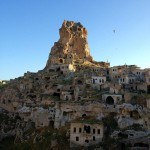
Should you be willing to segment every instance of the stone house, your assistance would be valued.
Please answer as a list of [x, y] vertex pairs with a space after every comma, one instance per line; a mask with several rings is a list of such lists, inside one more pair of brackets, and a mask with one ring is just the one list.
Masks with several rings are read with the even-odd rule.
[[112, 105], [116, 104], [122, 101], [122, 95], [120, 94], [103, 94], [102, 96], [102, 100], [106, 102], [107, 104]]
[[117, 94], [121, 92], [121, 90], [122, 86], [119, 84], [110, 84], [109, 87], [109, 93], [113, 94]]
[[89, 121], [85, 119], [85, 120], [80, 121], [82, 122], [71, 123], [70, 132], [70, 147], [87, 146], [93, 145], [102, 142], [103, 136], [103, 124], [99, 121], [94, 123], [93, 124], [91, 120], [91, 124], [89, 119]]
[[75, 69], [74, 65], [70, 64], [62, 64], [64, 65], [60, 65], [60, 72], [61, 70], [62, 74], [66, 74], [71, 72], [75, 72], [76, 69]]
[[60, 95], [60, 99], [62, 100], [71, 101], [73, 98], [73, 93], [71, 92], [66, 91], [62, 91]]
[[106, 77], [104, 76], [92, 76], [92, 84], [96, 84], [101, 85], [105, 83], [106, 81]]
[[106, 82], [106, 76], [92, 76], [91, 79], [92, 77], [91, 81], [93, 89], [94, 88], [99, 89], [97, 90], [102, 90], [103, 87], [101, 86], [104, 85]]
[[118, 80], [119, 83], [122, 84], [133, 84], [136, 80], [136, 76], [132, 74], [127, 74], [129, 75], [122, 75]]
[[29, 107], [23, 106], [22, 108], [18, 110], [18, 112], [21, 117], [21, 119], [22, 117], [24, 121], [29, 121], [27, 120], [31, 119], [31, 108]]
[[143, 70], [139, 68], [136, 68], [132, 70], [132, 73], [138, 78], [142, 80], [144, 75], [144, 70]]
[[32, 119], [34, 123], [35, 121], [35, 127], [37, 128], [44, 127], [49, 125], [49, 113], [47, 109], [43, 109], [42, 107], [35, 107], [37, 108], [33, 108], [31, 114], [31, 121]]

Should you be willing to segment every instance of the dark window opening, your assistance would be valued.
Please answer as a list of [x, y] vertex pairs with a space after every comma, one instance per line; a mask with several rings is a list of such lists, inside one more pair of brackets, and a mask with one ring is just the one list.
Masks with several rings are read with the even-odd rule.
[[88, 143], [89, 143], [89, 140], [86, 139], [85, 142]]
[[100, 129], [99, 130], [98, 128], [97, 133], [100, 134]]
[[129, 134], [131, 136], [135, 136], [133, 134]]
[[84, 83], [80, 80], [78, 80], [77, 83], [81, 85], [82, 84]]
[[81, 100], [81, 97], [78, 97], [78, 100]]
[[86, 133], [90, 133], [91, 129], [90, 126], [84, 126], [84, 131], [86, 131]]
[[93, 136], [93, 141], [95, 141], [95, 136]]
[[93, 84], [95, 84], [95, 79], [93, 79]]
[[79, 128], [79, 133], [83, 132], [82, 131], [82, 128]]
[[120, 132], [118, 135], [118, 137], [122, 138], [126, 138], [124, 139], [128, 138], [128, 135]]
[[66, 100], [69, 100], [68, 96], [66, 96]]
[[76, 128], [74, 128], [74, 134], [76, 132]]
[[102, 86], [100, 84], [100, 92], [102, 90]]
[[82, 117], [86, 117], [86, 114], [83, 114]]
[[58, 70], [56, 71], [60, 71], [60, 67], [56, 69]]
[[93, 129], [93, 134], [95, 134], [95, 129]]
[[49, 126], [53, 128], [54, 128], [54, 121], [51, 120], [49, 123]]
[[64, 60], [60, 59], [60, 63], [63, 63], [63, 61]]
[[79, 137], [76, 137], [76, 141], [79, 141]]
[[137, 90], [137, 86], [136, 85], [135, 90]]
[[150, 85], [148, 85], [147, 88], [147, 93], [150, 94]]
[[60, 93], [58, 93], [55, 92], [54, 91], [53, 96], [56, 96], [60, 97]]

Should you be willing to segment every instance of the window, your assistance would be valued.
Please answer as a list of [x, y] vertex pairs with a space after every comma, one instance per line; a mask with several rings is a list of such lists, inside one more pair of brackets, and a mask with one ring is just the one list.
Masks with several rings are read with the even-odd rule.
[[90, 133], [91, 129], [90, 126], [86, 126], [85, 124], [84, 129], [85, 132], [86, 130], [86, 133]]
[[93, 136], [93, 141], [95, 141], [95, 136]]
[[98, 128], [97, 133], [100, 134], [100, 129], [99, 130]]
[[93, 134], [95, 134], [95, 129], [93, 129]]
[[79, 133], [83, 132], [82, 131], [81, 127], [80, 129], [79, 127]]
[[76, 128], [74, 126], [74, 134], [76, 132]]
[[76, 137], [76, 141], [79, 141], [79, 137]]

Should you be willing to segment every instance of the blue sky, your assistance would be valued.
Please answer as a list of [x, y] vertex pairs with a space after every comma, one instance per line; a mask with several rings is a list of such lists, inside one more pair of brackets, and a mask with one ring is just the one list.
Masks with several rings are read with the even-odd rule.
[[[43, 69], [46, 64], [50, 50], [53, 45], [53, 43], [59, 39], [59, 29], [63, 21], [64, 20], [70, 20], [82, 23], [88, 30], [88, 40], [91, 54], [96, 61], [108, 61], [112, 64], [110, 66], [128, 64], [136, 64], [142, 68], [146, 68], [150, 67], [150, 0], [0, 0], [0, 79], [10, 79], [21, 76], [27, 71], [36, 72], [39, 70]], [[117, 31], [114, 34], [113, 30]]]

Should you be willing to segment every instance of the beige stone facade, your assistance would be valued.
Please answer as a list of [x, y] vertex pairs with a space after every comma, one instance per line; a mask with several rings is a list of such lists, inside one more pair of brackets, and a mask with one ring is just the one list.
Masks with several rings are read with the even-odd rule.
[[103, 128], [103, 124], [99, 123], [95, 123], [89, 124], [91, 123], [86, 123], [85, 119], [84, 121], [83, 119], [83, 123], [71, 123], [70, 132], [70, 145], [71, 147], [82, 146], [86, 146], [84, 147], [96, 144], [102, 142], [104, 129]]

